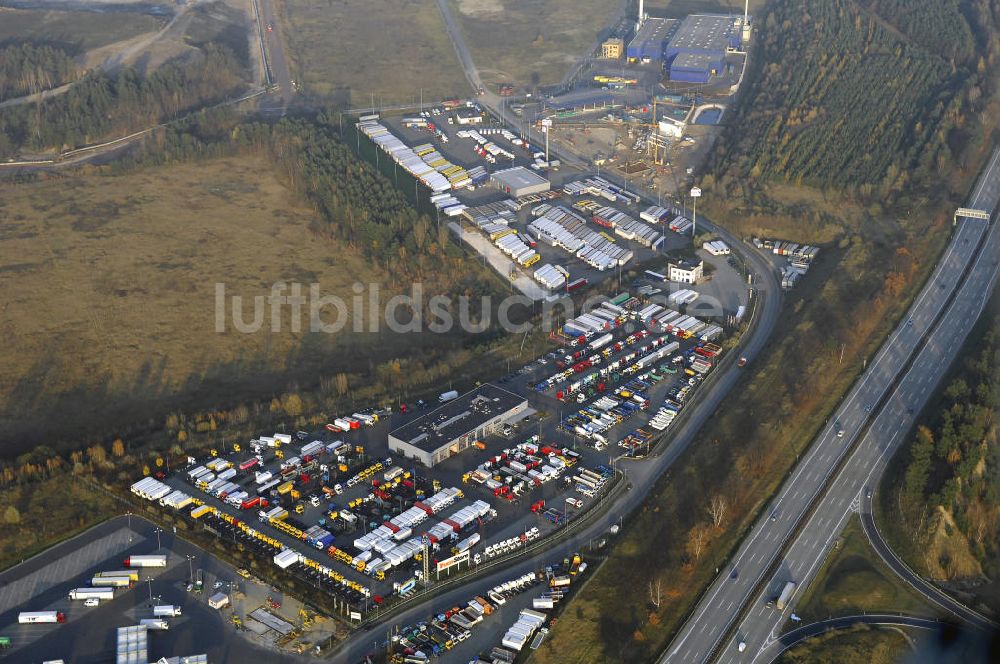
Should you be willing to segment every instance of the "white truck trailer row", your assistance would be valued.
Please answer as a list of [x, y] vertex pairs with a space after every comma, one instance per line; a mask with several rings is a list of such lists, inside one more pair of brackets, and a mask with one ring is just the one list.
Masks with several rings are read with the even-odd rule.
[[536, 281], [551, 290], [556, 290], [562, 288], [565, 284], [570, 274], [562, 267], [546, 263], [536, 270], [533, 275]]

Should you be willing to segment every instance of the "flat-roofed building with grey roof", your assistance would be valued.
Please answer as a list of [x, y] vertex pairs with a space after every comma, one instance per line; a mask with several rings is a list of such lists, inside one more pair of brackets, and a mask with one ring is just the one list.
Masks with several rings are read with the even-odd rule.
[[741, 20], [722, 15], [696, 14], [685, 18], [669, 40], [666, 47], [665, 57], [669, 62], [680, 53], [689, 53], [696, 54], [705, 53], [723, 56], [729, 48], [738, 48], [740, 41], [740, 36], [736, 26]]
[[518, 166], [494, 172], [491, 177], [492, 182], [500, 189], [514, 198], [527, 195], [545, 192], [550, 190], [551, 184], [547, 179], [525, 167]]
[[388, 444], [390, 451], [418, 461], [426, 466], [431, 467], [468, 448], [476, 441], [495, 433], [506, 423], [528, 409], [527, 399], [492, 384], [485, 384], [390, 432], [388, 436]]
[[646, 17], [639, 29], [627, 46], [626, 53], [627, 60], [632, 63], [641, 62], [658, 62], [662, 60], [664, 47], [679, 23], [676, 19], [669, 19], [653, 17]]

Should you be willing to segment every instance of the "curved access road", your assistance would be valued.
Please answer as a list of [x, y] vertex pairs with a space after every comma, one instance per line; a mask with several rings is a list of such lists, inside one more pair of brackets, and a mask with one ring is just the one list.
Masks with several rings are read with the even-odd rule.
[[875, 626], [912, 628], [930, 631], [940, 631], [949, 624], [935, 619], [893, 614], [861, 614], [834, 618], [808, 624], [788, 632], [770, 645], [766, 653], [762, 654], [760, 661], [769, 663], [778, 659], [784, 652], [809, 638], [837, 630], [849, 629], [860, 624]]
[[[866, 494], [861, 505], [861, 521], [864, 532], [869, 542], [882, 560], [892, 571], [926, 599], [964, 622], [982, 629], [998, 628], [996, 622], [962, 603], [915, 572], [901, 559], [895, 553], [884, 539], [874, 519], [873, 499]], [[876, 486], [881, 478], [873, 477], [872, 481]], [[883, 464], [879, 475], [880, 477], [887, 464]]]

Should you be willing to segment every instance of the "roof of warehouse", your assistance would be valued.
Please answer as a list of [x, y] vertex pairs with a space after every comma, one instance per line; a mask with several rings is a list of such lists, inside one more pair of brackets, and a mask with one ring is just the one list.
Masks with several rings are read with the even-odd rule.
[[524, 398], [492, 384], [485, 384], [390, 432], [390, 436], [428, 452], [433, 452], [500, 415], [526, 402]]
[[640, 47], [644, 47], [651, 42], [664, 42], [670, 29], [676, 24], [676, 19], [669, 19], [653, 17], [648, 17], [644, 21], [640, 29], [629, 43], [629, 48], [634, 49]]
[[717, 15], [690, 15], [683, 20], [680, 27], [669, 41], [669, 49], [689, 49], [725, 51], [729, 44], [729, 39], [732, 33], [733, 19], [727, 16]]
[[698, 69], [702, 70], [706, 69], [711, 65], [717, 65], [720, 60], [719, 54], [701, 53], [680, 53], [675, 58], [671, 64], [671, 69], [677, 68], [680, 69]]
[[492, 174], [493, 179], [501, 182], [508, 187], [512, 189], [540, 185], [544, 184], [548, 185], [549, 181], [545, 178], [526, 168], [521, 166], [498, 171]]

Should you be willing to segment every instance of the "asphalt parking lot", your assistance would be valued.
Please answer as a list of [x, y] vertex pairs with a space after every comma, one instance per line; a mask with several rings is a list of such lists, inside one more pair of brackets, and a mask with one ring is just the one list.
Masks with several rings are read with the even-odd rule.
[[[204, 570], [207, 578], [239, 579], [233, 570], [218, 559], [164, 531], [160, 535], [163, 551], [169, 555], [167, 569], [143, 569], [140, 582], [130, 589], [117, 590], [115, 598], [96, 607], [85, 607], [82, 601], [69, 601], [68, 590], [87, 586], [94, 572], [122, 569], [125, 556], [156, 552], [157, 540], [153, 525], [138, 517], [119, 517], [107, 521], [0, 574], [2, 610], [0, 614], [0, 634], [12, 638], [12, 647], [0, 654], [0, 658], [15, 662], [38, 662], [59, 658], [70, 664], [103, 664], [114, 659], [115, 629], [151, 616], [150, 593], [155, 604], [174, 604], [182, 607], [183, 615], [169, 619], [171, 630], [150, 632], [150, 658], [208, 653], [210, 661], [243, 662], [257, 660], [272, 662], [297, 662], [305, 659], [260, 646], [245, 638], [240, 638], [226, 615], [209, 608], [205, 599], [213, 592], [210, 584], [201, 595], [185, 591], [189, 574], [188, 556], [192, 557], [190, 568]], [[59, 610], [66, 614], [67, 622], [62, 624], [19, 625], [16, 618], [20, 611]]]

